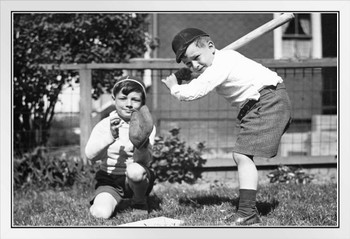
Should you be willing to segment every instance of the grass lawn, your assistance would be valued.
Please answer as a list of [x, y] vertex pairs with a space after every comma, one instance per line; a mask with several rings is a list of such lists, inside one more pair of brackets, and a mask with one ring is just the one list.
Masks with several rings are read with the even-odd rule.
[[[257, 197], [257, 208], [261, 215], [263, 227], [277, 227], [281, 226], [304, 227], [320, 226], [325, 227], [336, 227], [338, 222], [337, 209], [337, 183], [329, 182], [330, 183], [297, 185], [293, 184], [268, 184], [260, 187]], [[110, 227], [147, 218], [139, 217], [133, 214], [131, 209], [127, 208], [121, 209], [117, 212], [116, 216], [108, 220], [96, 219], [89, 214], [89, 198], [93, 190], [77, 187], [64, 191], [15, 191], [13, 199], [13, 227], [29, 226], [34, 227], [40, 226], [61, 227], [69, 226], [82, 227], [96, 226], [101, 227]], [[184, 184], [174, 184], [165, 183], [156, 185], [154, 190], [151, 194], [149, 200], [151, 211], [148, 218], [164, 216], [185, 221], [183, 226], [189, 227], [229, 226], [222, 220], [227, 214], [234, 211], [238, 202], [238, 189], [229, 187], [219, 183], [190, 185]]]

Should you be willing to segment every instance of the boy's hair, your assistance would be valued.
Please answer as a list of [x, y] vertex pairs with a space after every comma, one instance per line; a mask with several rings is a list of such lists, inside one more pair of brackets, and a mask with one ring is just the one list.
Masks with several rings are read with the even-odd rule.
[[201, 47], [205, 47], [208, 42], [212, 41], [210, 37], [208, 36], [200, 36], [194, 40], [193, 43], [195, 43], [196, 47], [203, 48]]
[[141, 103], [143, 106], [146, 102], [146, 92], [144, 84], [142, 81], [134, 77], [130, 78], [128, 77], [130, 76], [127, 76], [123, 77], [116, 82], [112, 90], [112, 96], [115, 97], [120, 91], [125, 95], [127, 95], [132, 92], [136, 92], [141, 93], [141, 97], [142, 101]]

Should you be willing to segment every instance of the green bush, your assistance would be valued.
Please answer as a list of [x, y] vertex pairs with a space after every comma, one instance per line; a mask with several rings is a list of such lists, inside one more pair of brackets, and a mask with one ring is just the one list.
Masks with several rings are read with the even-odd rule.
[[94, 176], [97, 169], [95, 165], [84, 164], [83, 159], [76, 157], [67, 157], [64, 153], [60, 156], [49, 156], [45, 147], [37, 147], [33, 152], [24, 154], [21, 158], [15, 158], [13, 163], [14, 189], [27, 188], [45, 189], [50, 188], [60, 188], [71, 187], [77, 184], [89, 186], [93, 185]]
[[296, 167], [292, 167], [281, 165], [277, 169], [268, 174], [267, 177], [270, 178], [270, 182], [273, 183], [287, 183], [305, 184], [309, 183], [313, 180], [314, 176], [310, 174], [306, 174], [302, 169]]
[[179, 137], [180, 128], [175, 128], [169, 131], [171, 135], [165, 138], [161, 136], [156, 137], [155, 142], [153, 149], [153, 159], [151, 167], [153, 168], [157, 176], [156, 182], [161, 182], [168, 181], [171, 183], [177, 182], [180, 183], [184, 182], [189, 183], [194, 183], [197, 179], [201, 177], [201, 171], [197, 169], [199, 169], [205, 164], [206, 160], [202, 158], [202, 153], [205, 146], [203, 142], [198, 142], [195, 149], [186, 145], [186, 142], [180, 140]]

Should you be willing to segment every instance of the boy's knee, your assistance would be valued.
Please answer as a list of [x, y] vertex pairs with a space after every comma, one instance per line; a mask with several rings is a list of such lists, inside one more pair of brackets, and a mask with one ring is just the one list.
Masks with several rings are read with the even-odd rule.
[[249, 160], [249, 162], [253, 161], [253, 156], [251, 156], [239, 153], [233, 152], [233, 158], [235, 162], [237, 165], [243, 162], [248, 162]]
[[233, 153], [233, 158], [236, 164], [238, 164], [239, 163], [241, 154], [234, 152]]
[[108, 219], [112, 216], [113, 210], [112, 210], [109, 208], [101, 206], [96, 205], [92, 205], [90, 208], [90, 212], [93, 217], [97, 218]]
[[103, 193], [100, 193], [95, 197], [93, 205], [90, 207], [90, 211], [91, 215], [97, 218], [109, 219], [112, 215], [114, 211], [117, 204], [117, 202], [115, 198], [110, 194], [106, 192], [101, 192]]
[[140, 182], [146, 179], [147, 175], [146, 171], [140, 164], [136, 163], [131, 163], [133, 164], [128, 165], [126, 171], [126, 175], [128, 178], [128, 180], [130, 180], [136, 183], [139, 182]]

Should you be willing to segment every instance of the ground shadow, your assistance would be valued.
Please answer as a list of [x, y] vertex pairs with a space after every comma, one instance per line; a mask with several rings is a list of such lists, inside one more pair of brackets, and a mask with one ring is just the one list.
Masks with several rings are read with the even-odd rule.
[[231, 203], [233, 206], [238, 205], [238, 199], [233, 199], [228, 197], [224, 197], [215, 195], [202, 195], [204, 196], [191, 197], [187, 197], [187, 196], [179, 198], [179, 203], [180, 205], [189, 206], [197, 208], [200, 208], [204, 206], [205, 205], [220, 205], [227, 202]]
[[271, 212], [275, 210], [274, 209], [278, 207], [279, 203], [277, 200], [273, 199], [273, 200], [269, 202], [265, 201], [264, 202], [258, 201], [256, 204], [257, 209], [260, 214], [261, 215], [265, 216]]
[[[216, 205], [220, 205], [224, 203], [230, 203], [234, 210], [238, 209], [239, 197], [233, 198], [223, 196], [213, 195], [201, 195], [203, 196], [190, 197], [184, 196], [179, 198], [179, 205], [181, 205], [196, 208], [202, 208], [205, 206]], [[265, 216], [278, 207], [279, 203], [275, 198], [270, 201], [257, 201], [256, 206], [258, 211], [260, 215]], [[148, 199], [149, 212], [154, 211], [160, 210], [161, 208], [162, 199], [155, 194], [151, 194]], [[131, 200], [123, 200], [116, 208], [115, 214], [127, 210], [131, 209]]]
[[[206, 205], [220, 205], [223, 203], [230, 203], [234, 209], [238, 209], [238, 206], [239, 198], [233, 198], [225, 197], [214, 195], [202, 195], [204, 196], [192, 197], [186, 197], [186, 196], [179, 198], [179, 203], [180, 205], [189, 206], [196, 208], [201, 208], [205, 206]], [[272, 211], [277, 207], [278, 207], [279, 203], [276, 199], [272, 199], [270, 202], [266, 201], [257, 201], [256, 206], [259, 213], [264, 216], [268, 214]]]

